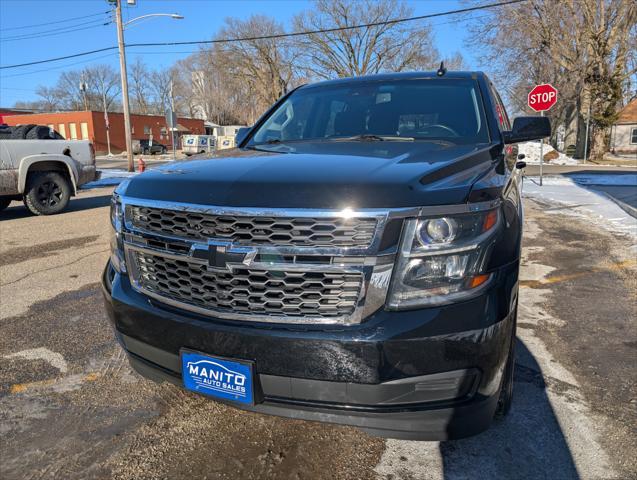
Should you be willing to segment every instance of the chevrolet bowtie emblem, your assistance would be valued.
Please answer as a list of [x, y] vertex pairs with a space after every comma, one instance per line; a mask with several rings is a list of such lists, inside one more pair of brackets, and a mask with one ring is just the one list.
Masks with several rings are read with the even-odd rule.
[[229, 264], [242, 264], [249, 266], [255, 258], [257, 252], [256, 249], [245, 247], [236, 247], [228, 243], [219, 243], [209, 242], [209, 245], [204, 245], [196, 244], [191, 247], [189, 254], [191, 257], [202, 260], [207, 260], [209, 269], [221, 270], [229, 270]]

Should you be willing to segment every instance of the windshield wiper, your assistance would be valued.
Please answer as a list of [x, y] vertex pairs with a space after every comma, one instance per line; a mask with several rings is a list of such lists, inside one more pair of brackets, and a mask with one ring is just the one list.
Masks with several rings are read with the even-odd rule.
[[361, 134], [356, 136], [331, 138], [331, 140], [344, 141], [414, 141], [414, 137], [390, 136], [370, 134]]

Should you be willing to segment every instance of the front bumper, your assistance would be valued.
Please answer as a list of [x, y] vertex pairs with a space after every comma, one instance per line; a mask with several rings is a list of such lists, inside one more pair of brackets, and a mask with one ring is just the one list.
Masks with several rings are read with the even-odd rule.
[[427, 440], [441, 440], [473, 435], [489, 427], [495, 411], [501, 378], [510, 343], [513, 319], [512, 310], [517, 292], [517, 264], [498, 271], [495, 282], [482, 296], [463, 303], [419, 310], [399, 312], [378, 311], [360, 325], [340, 326], [278, 325], [215, 319], [172, 309], [133, 290], [126, 276], [117, 274], [109, 264], [104, 272], [103, 283], [107, 309], [118, 339], [127, 353], [134, 369], [148, 378], [181, 384], [179, 350], [184, 347], [224, 357], [255, 361], [257, 403], [253, 406], [234, 405], [247, 410], [295, 418], [353, 425], [386, 437]]

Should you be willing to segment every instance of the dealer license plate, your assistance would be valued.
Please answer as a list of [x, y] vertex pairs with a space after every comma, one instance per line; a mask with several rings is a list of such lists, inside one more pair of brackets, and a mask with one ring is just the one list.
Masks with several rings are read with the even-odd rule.
[[231, 360], [203, 354], [188, 350], [181, 350], [182, 376], [185, 389], [222, 399], [249, 404], [254, 404], [253, 385], [253, 366], [251, 362]]

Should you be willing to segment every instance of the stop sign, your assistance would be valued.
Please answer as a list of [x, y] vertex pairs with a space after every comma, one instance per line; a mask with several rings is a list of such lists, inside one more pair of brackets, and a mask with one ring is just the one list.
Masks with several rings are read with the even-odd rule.
[[528, 95], [528, 106], [535, 111], [538, 112], [549, 110], [557, 101], [557, 95], [558, 91], [551, 84], [542, 84], [534, 87]]

